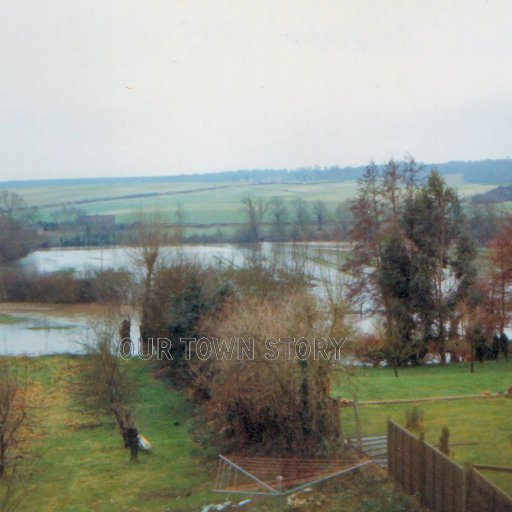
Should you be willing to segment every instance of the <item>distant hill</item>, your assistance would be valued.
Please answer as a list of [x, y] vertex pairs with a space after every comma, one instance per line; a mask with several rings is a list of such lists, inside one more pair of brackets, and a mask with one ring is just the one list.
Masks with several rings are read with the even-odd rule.
[[475, 203], [494, 203], [507, 202], [512, 201], [512, 185], [510, 186], [500, 186], [485, 193], [475, 195], [471, 200]]
[[425, 167], [429, 168], [435, 167], [444, 175], [463, 174], [465, 183], [487, 184], [491, 183], [502, 184], [512, 184], [512, 159], [508, 159], [493, 160], [489, 159], [485, 160], [463, 162], [465, 161], [456, 161], [434, 165], [430, 164]]
[[[0, 188], [7, 188], [28, 187], [32, 185], [42, 186], [46, 184], [54, 186], [63, 185], [83, 184], [89, 182], [98, 184], [113, 185], [120, 183], [127, 184], [131, 183], [136, 184], [140, 182], [149, 183], [184, 183], [241, 182], [264, 183], [292, 183], [340, 181], [353, 181], [359, 179], [366, 166], [346, 167], [332, 166], [330, 167], [312, 167], [292, 169], [262, 169], [225, 171], [185, 175], [106, 178], [98, 178], [16, 181], [0, 182]], [[512, 184], [512, 160], [507, 158], [499, 160], [460, 161], [432, 164], [424, 164], [426, 173], [435, 167], [443, 175], [447, 177], [452, 176], [462, 180], [466, 183], [485, 184]]]

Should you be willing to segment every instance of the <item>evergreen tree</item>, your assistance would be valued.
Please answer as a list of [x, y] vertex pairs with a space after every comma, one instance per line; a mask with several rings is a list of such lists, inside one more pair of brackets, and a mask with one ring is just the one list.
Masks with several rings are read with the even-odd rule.
[[382, 247], [382, 263], [378, 275], [378, 285], [381, 293], [384, 298], [384, 302], [389, 308], [385, 323], [388, 358], [392, 361], [395, 373], [398, 377], [397, 367], [412, 357], [415, 351], [413, 342], [414, 334], [413, 303], [411, 299], [411, 262], [402, 235], [397, 231], [393, 231], [384, 241]]
[[417, 294], [416, 305], [420, 314], [427, 323], [424, 334], [427, 339], [431, 337], [436, 341], [444, 362], [446, 341], [455, 306], [468, 290], [476, 276], [474, 262], [476, 254], [462, 210], [460, 201], [455, 191], [447, 186], [439, 174], [434, 170], [428, 178], [427, 183], [407, 202], [403, 217], [404, 232], [411, 242], [415, 273], [414, 280], [416, 286], [428, 293], [424, 296]]

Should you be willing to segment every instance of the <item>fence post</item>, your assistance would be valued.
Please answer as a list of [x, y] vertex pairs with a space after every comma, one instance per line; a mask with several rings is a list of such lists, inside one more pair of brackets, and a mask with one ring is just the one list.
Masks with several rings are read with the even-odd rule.
[[426, 486], [426, 455], [425, 436], [425, 432], [421, 431], [419, 435], [419, 448], [418, 452], [419, 458], [419, 465], [420, 469], [418, 486], [420, 495], [420, 502], [423, 503], [425, 502]]
[[398, 473], [398, 462], [397, 464], [398, 456], [397, 454], [398, 450], [398, 432], [396, 426], [389, 416], [388, 418], [387, 425], [387, 436], [388, 468], [388, 472], [395, 480], [399, 480]]
[[358, 405], [358, 400], [357, 395], [354, 394], [353, 399], [354, 415], [355, 419], [356, 429], [357, 440], [358, 446], [357, 445], [358, 450], [362, 451], [363, 446], [362, 443], [362, 438], [361, 425], [359, 416]]
[[337, 438], [341, 438], [343, 433], [342, 428], [342, 412], [340, 404], [338, 400], [336, 399], [334, 403], [335, 403], [336, 421], [336, 426]]
[[463, 512], [471, 512], [471, 491], [473, 476], [473, 469], [470, 463], [466, 463], [464, 466], [464, 479], [463, 483], [464, 487], [464, 503]]
[[405, 449], [406, 439], [405, 431], [396, 429], [399, 434], [400, 446], [400, 482], [403, 488], [405, 485], [405, 478], [406, 472], [405, 470], [407, 454]]
[[388, 417], [387, 422], [387, 447], [388, 469], [388, 473], [394, 477], [394, 447], [392, 439], [392, 427], [390, 417]]

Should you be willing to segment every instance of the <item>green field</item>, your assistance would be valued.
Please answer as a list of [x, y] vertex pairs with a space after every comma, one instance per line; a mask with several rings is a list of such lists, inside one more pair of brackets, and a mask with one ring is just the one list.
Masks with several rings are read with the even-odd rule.
[[[216, 464], [193, 441], [192, 405], [183, 394], [172, 389], [153, 374], [151, 365], [135, 360], [127, 363], [130, 377], [138, 389], [135, 411], [138, 427], [154, 446], [151, 454], [140, 454], [138, 462], [132, 462], [112, 419], [108, 417], [92, 418], [81, 413], [71, 399], [68, 383], [79, 370], [84, 358], [65, 356], [45, 356], [26, 360], [29, 373], [31, 394], [39, 405], [32, 413], [38, 420], [29, 447], [37, 456], [33, 471], [23, 478], [28, 493], [19, 510], [48, 512], [57, 510], [65, 512], [96, 511], [199, 511], [204, 504], [224, 502], [224, 496], [212, 493]], [[392, 370], [379, 368], [336, 371], [336, 385], [332, 387], [336, 396], [348, 396], [357, 391], [360, 400], [411, 398], [503, 391], [512, 383], [512, 361], [476, 365], [476, 373], [470, 374], [466, 365], [403, 369], [399, 378], [393, 377]], [[453, 442], [479, 442], [477, 446], [454, 447], [453, 457], [458, 461], [512, 466], [512, 398], [487, 398], [423, 403], [418, 405], [424, 412], [424, 425], [427, 441], [436, 444], [443, 426], [449, 426]], [[333, 510], [342, 500], [348, 510], [354, 510], [363, 498], [372, 495], [371, 488], [385, 489], [389, 484], [380, 472], [366, 471], [357, 477], [349, 476], [334, 489], [326, 490], [327, 501], [313, 510]], [[409, 404], [360, 406], [360, 414], [364, 435], [383, 434], [388, 416], [402, 423]], [[489, 477], [508, 492], [512, 494], [512, 480], [508, 473], [488, 473]], [[343, 428], [345, 436], [353, 436], [355, 431], [352, 407], [343, 410]], [[255, 510], [270, 511], [279, 510], [279, 503], [267, 500], [254, 500]]]
[[395, 377], [392, 370], [388, 368], [370, 368], [356, 367], [349, 371], [341, 370], [337, 372], [336, 385], [333, 389], [334, 396], [343, 396], [347, 393], [351, 396], [355, 391], [360, 401], [373, 400], [409, 399], [428, 397], [441, 397], [466, 394], [480, 394], [488, 391], [492, 393], [505, 392], [512, 383], [512, 359], [500, 361], [488, 361], [484, 363], [475, 363], [475, 372], [471, 374], [467, 363], [442, 366], [434, 366], [412, 367], [399, 369], [399, 378]]
[[[475, 441], [478, 445], [453, 448], [453, 456], [457, 462], [512, 466], [512, 398], [504, 397], [428, 402], [413, 404], [395, 404], [359, 406], [363, 435], [380, 435], [386, 432], [386, 421], [389, 417], [404, 425], [406, 410], [416, 407], [423, 410], [426, 441], [434, 444], [438, 443], [442, 427], [448, 426], [453, 443]], [[356, 392], [360, 401], [373, 400], [412, 399], [426, 397], [442, 397], [466, 394], [496, 393], [507, 390], [512, 384], [512, 360], [475, 364], [475, 373], [471, 375], [467, 364], [438, 367], [409, 368], [401, 370], [398, 378], [394, 377], [392, 370], [381, 368], [359, 369], [349, 373], [338, 371], [337, 384], [333, 388], [333, 395], [350, 397]], [[510, 473], [487, 472], [486, 475], [507, 492], [512, 495], [512, 478]], [[345, 434], [350, 437], [355, 436], [354, 414], [352, 407], [343, 410], [343, 425]]]
[[[132, 222], [140, 210], [158, 210], [169, 216], [171, 223], [178, 203], [182, 205], [186, 215], [186, 224], [219, 224], [244, 222], [241, 199], [248, 194], [267, 200], [274, 196], [279, 196], [291, 203], [300, 197], [309, 201], [323, 200], [332, 211], [339, 203], [355, 196], [357, 188], [356, 182], [341, 182], [343, 183], [258, 185], [249, 183], [181, 184], [175, 189], [168, 184], [162, 184], [162, 189], [157, 185], [146, 187], [141, 191], [138, 186], [131, 189], [115, 189], [110, 195], [103, 190], [97, 192], [101, 195], [93, 196], [94, 189], [87, 187], [80, 196], [80, 186], [75, 189], [69, 199], [66, 195], [67, 207], [73, 206], [79, 208], [89, 214], [114, 214], [118, 223]], [[50, 221], [52, 213], [57, 208], [44, 206], [53, 203], [53, 191], [49, 191], [52, 201], [45, 197], [45, 187], [42, 187], [30, 203], [30, 195], [25, 198], [29, 204], [38, 204], [40, 217]], [[173, 194], [155, 197], [112, 200], [104, 200], [105, 196], [111, 195], [120, 196], [146, 192], [177, 192]], [[99, 201], [81, 204], [76, 202], [97, 197]], [[24, 190], [17, 191], [25, 197]]]
[[[118, 512], [122, 511], [139, 512], [198, 512], [204, 505], [223, 502], [227, 499], [237, 502], [248, 496], [218, 494], [210, 492], [215, 480], [216, 462], [215, 457], [208, 457], [193, 440], [192, 404], [179, 392], [172, 389], [154, 375], [150, 364], [134, 360], [127, 363], [130, 377], [138, 389], [137, 404], [134, 408], [138, 428], [154, 446], [149, 454], [140, 453], [138, 462], [132, 462], [112, 419], [108, 417], [93, 418], [80, 412], [69, 393], [69, 383], [84, 361], [84, 357], [56, 356], [43, 356], [17, 360], [26, 363], [30, 378], [30, 389], [33, 402], [39, 404], [31, 413], [36, 420], [29, 447], [36, 456], [33, 470], [21, 476], [26, 495], [18, 510], [26, 512]], [[343, 509], [348, 512], [366, 510], [360, 508], [362, 500], [372, 500], [369, 505], [388, 503], [387, 511], [398, 512], [408, 499], [392, 491], [393, 485], [383, 472], [374, 467], [369, 467], [362, 472], [344, 476], [342, 480], [316, 489], [314, 496], [318, 504], [306, 510], [321, 512]], [[261, 512], [276, 512], [282, 510], [280, 500], [250, 496], [252, 503], [246, 509]], [[0, 479], [0, 490], [7, 481]]]
[[[221, 182], [217, 183], [205, 182], [176, 183], [152, 178], [147, 180], [122, 182], [103, 180], [97, 183], [88, 181], [74, 185], [60, 184], [39, 184], [32, 182], [25, 187], [16, 187], [15, 191], [24, 197], [29, 205], [38, 207], [41, 220], [51, 221], [53, 212], [63, 206], [79, 208], [87, 214], [114, 214], [118, 223], [132, 222], [140, 210], [148, 211], [157, 209], [168, 215], [171, 223], [178, 203], [183, 206], [186, 216], [186, 222], [192, 224], [214, 224], [239, 223], [244, 221], [241, 200], [247, 193], [266, 200], [274, 196], [279, 196], [289, 203], [289, 210], [293, 209], [293, 201], [299, 198], [312, 202], [323, 199], [332, 213], [339, 203], [356, 196], [358, 183], [354, 181], [336, 182], [260, 184], [245, 182]], [[496, 186], [490, 185], [456, 183], [454, 186], [462, 196], [469, 196], [490, 190]], [[148, 194], [149, 193], [163, 194], [155, 197], [143, 197], [128, 198], [124, 196]]]
[[31, 447], [39, 456], [34, 472], [27, 481], [27, 496], [19, 510], [34, 511], [129, 511], [198, 510], [201, 503], [208, 503], [219, 498], [210, 494], [211, 480], [210, 471], [214, 467], [206, 464], [192, 443], [189, 431], [191, 406], [180, 393], [170, 391], [165, 385], [150, 374], [148, 365], [138, 362], [131, 363], [130, 374], [138, 389], [137, 421], [140, 429], [153, 445], [152, 453], [140, 455], [138, 463], [130, 462], [128, 450], [123, 449], [122, 439], [111, 418], [102, 418], [97, 427], [82, 427], [91, 422], [91, 418], [83, 415], [73, 405], [65, 383], [76, 370], [77, 358], [62, 356], [31, 358], [28, 363], [33, 387], [39, 390], [42, 402], [36, 413], [40, 418], [40, 426], [43, 436], [34, 440]]

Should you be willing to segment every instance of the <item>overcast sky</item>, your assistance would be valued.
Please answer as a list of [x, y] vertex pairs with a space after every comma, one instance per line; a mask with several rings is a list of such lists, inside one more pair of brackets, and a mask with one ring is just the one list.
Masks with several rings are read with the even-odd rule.
[[407, 151], [423, 162], [508, 157], [512, 152], [512, 2], [508, 0], [344, 0], [202, 0], [1, 0], [0, 5], [0, 179], [173, 174], [238, 169], [361, 164], [402, 157]]

